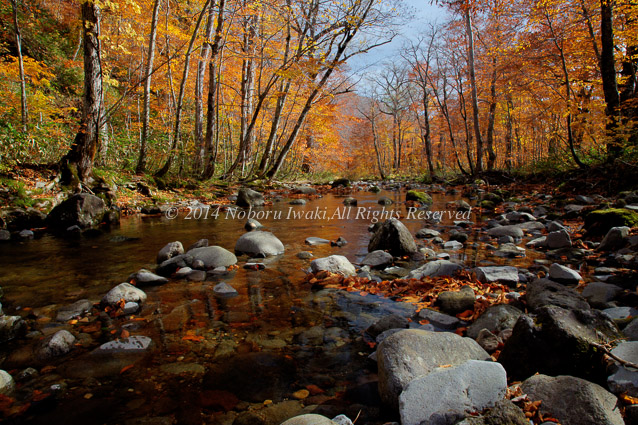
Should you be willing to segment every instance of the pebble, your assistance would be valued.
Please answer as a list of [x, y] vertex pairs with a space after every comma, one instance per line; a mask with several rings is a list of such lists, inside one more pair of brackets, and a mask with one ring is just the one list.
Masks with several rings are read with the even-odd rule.
[[292, 394], [292, 397], [298, 400], [302, 400], [307, 398], [310, 394], [310, 392], [306, 389], [302, 389], [297, 391]]

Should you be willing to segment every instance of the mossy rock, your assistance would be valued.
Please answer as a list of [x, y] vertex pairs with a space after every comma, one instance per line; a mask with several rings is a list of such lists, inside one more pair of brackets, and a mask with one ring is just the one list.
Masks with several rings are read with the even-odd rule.
[[424, 192], [422, 192], [414, 190], [409, 190], [406, 195], [406, 201], [413, 201], [418, 202], [422, 204], [431, 205], [433, 202], [431, 196]]
[[382, 190], [377, 186], [376, 185], [371, 187], [370, 187], [369, 191], [373, 193], [378, 193]]
[[484, 200], [488, 200], [493, 202], [496, 204], [502, 203], [503, 201], [503, 197], [501, 194], [488, 192], [490, 193], [484, 193], [483, 198]]
[[350, 185], [350, 180], [346, 178], [341, 178], [334, 180], [332, 183], [332, 188], [343, 187], [349, 187]]
[[479, 205], [482, 208], [488, 210], [493, 210], [496, 208], [496, 204], [493, 201], [489, 200], [482, 200]]
[[638, 213], [628, 209], [622, 208], [609, 208], [611, 209], [597, 210], [593, 211], [586, 216], [584, 226], [589, 236], [604, 236], [613, 227], [627, 226], [631, 228], [638, 226]]

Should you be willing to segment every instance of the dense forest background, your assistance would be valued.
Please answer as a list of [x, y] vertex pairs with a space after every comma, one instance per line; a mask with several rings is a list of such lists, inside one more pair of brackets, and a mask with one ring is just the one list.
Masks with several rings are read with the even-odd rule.
[[424, 176], [432, 178], [458, 173], [473, 175], [485, 170], [511, 170], [586, 168], [599, 163], [617, 162], [634, 166], [638, 148], [638, 98], [636, 75], [638, 60], [638, 3], [632, 0], [469, 0], [440, 2], [447, 11], [447, 21], [428, 25], [419, 35], [405, 40], [391, 61], [359, 74], [349, 71], [350, 59], [392, 41], [410, 18], [410, 10], [396, 0], [212, 0], [190, 1], [156, 0], [57, 1], [13, 0], [0, 4], [0, 172], [25, 164], [57, 164], [81, 181], [90, 177], [95, 169], [151, 175], [158, 179], [173, 176], [201, 179], [295, 178], [303, 174], [338, 174], [354, 177]]

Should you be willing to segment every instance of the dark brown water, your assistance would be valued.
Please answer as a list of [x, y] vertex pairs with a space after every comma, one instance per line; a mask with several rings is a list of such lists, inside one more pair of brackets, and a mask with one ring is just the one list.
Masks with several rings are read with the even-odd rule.
[[[423, 220], [407, 219], [403, 192], [384, 192], [377, 194], [362, 191], [353, 193], [359, 203], [348, 212], [341, 197], [330, 195], [309, 202], [304, 206], [290, 206], [286, 200], [265, 208], [261, 213], [271, 212], [270, 218], [257, 218], [285, 244], [285, 255], [264, 260], [268, 268], [262, 271], [240, 269], [231, 274], [201, 282], [174, 281], [161, 287], [145, 288], [148, 299], [138, 321], [115, 321], [107, 331], [81, 334], [83, 345], [58, 364], [58, 369], [23, 385], [21, 396], [26, 400], [33, 389], [49, 393], [51, 384], [64, 388], [17, 419], [16, 423], [125, 423], [136, 418], [162, 417], [181, 423], [233, 423], [234, 417], [254, 411], [278, 418], [286, 415], [280, 402], [292, 398], [292, 393], [310, 386], [314, 393], [304, 401], [327, 415], [345, 413], [352, 418], [362, 411], [361, 423], [380, 424], [394, 415], [380, 410], [376, 389], [375, 365], [366, 358], [371, 350], [361, 332], [366, 326], [389, 311], [391, 302], [370, 296], [357, 298], [355, 293], [345, 297], [330, 291], [315, 292], [302, 282], [310, 261], [297, 258], [299, 251], [311, 251], [316, 258], [338, 253], [357, 263], [366, 255], [372, 211], [382, 211], [377, 199], [385, 195], [399, 202], [385, 208], [403, 216], [403, 221], [413, 234], [427, 224]], [[179, 240], [187, 247], [201, 238], [232, 251], [246, 220], [222, 211], [215, 220], [210, 210], [208, 219], [182, 211], [176, 219], [161, 217], [135, 217], [123, 219], [120, 227], [92, 238], [66, 240], [49, 236], [21, 243], [0, 245], [0, 284], [4, 291], [3, 303], [8, 314], [36, 314], [39, 330], [46, 334], [65, 327], [78, 335], [83, 329], [50, 321], [57, 308], [83, 298], [98, 301], [111, 287], [125, 281], [130, 274], [143, 267], [153, 270], [158, 250], [168, 242]], [[87, 351], [110, 339], [125, 329], [132, 335], [151, 336], [155, 347], [150, 355], [97, 362]], [[240, 295], [223, 301], [213, 297], [212, 287], [221, 280], [232, 285]], [[309, 235], [334, 240], [343, 236], [349, 243], [341, 248], [325, 245], [310, 247], [303, 242]], [[466, 248], [448, 253], [453, 257], [470, 263], [487, 258], [480, 249]], [[434, 194], [433, 211], [456, 211], [445, 204], [460, 196]], [[18, 356], [19, 346], [12, 344], [9, 363], [27, 367], [29, 355]], [[438, 230], [452, 225], [454, 217], [444, 214]], [[291, 211], [308, 213], [310, 218], [292, 218]], [[239, 257], [240, 267], [248, 258]]]

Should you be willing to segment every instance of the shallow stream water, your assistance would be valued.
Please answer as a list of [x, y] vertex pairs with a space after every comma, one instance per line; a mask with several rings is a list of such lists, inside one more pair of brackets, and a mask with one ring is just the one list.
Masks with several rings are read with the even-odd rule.
[[[303, 403], [330, 417], [342, 412], [353, 418], [360, 414], [359, 423], [379, 424], [398, 419], [394, 413], [382, 411], [376, 390], [375, 364], [366, 357], [372, 351], [362, 333], [367, 325], [394, 309], [410, 308], [376, 297], [315, 290], [303, 282], [310, 261], [297, 258], [300, 251], [310, 251], [317, 258], [340, 253], [356, 264], [366, 255], [369, 238], [370, 212], [383, 210], [376, 200], [386, 195], [396, 202], [384, 211], [394, 211], [413, 234], [424, 226], [442, 230], [452, 226], [457, 211], [446, 203], [460, 199], [460, 195], [433, 194], [432, 211], [444, 211], [441, 223], [435, 224], [410, 218], [404, 204], [405, 192], [387, 190], [377, 194], [359, 190], [349, 194], [358, 200], [358, 207], [344, 208], [343, 197], [330, 194], [309, 201], [305, 206], [289, 205], [286, 198], [262, 210], [273, 214], [258, 220], [284, 243], [285, 254], [263, 260], [267, 269], [259, 271], [243, 269], [248, 257], [239, 257], [239, 270], [201, 282], [174, 281], [161, 286], [143, 288], [149, 297], [138, 317], [92, 330], [54, 321], [56, 309], [84, 298], [98, 302], [104, 293], [141, 268], [154, 269], [157, 252], [168, 242], [181, 241], [185, 248], [201, 238], [232, 251], [246, 220], [221, 210], [217, 219], [193, 216], [183, 209], [177, 218], [135, 216], [123, 219], [119, 227], [96, 236], [69, 240], [46, 235], [36, 240], [0, 245], [0, 284], [6, 313], [35, 317], [38, 331], [45, 335], [67, 328], [79, 336], [77, 349], [43, 373], [36, 379], [20, 384], [19, 393], [26, 398], [29, 391], [55, 391], [52, 396], [32, 405], [14, 423], [62, 423], [66, 424], [119, 423], [251, 423], [250, 414], [265, 415], [273, 422], [299, 407], [292, 393], [309, 387], [310, 393]], [[145, 355], [127, 356], [96, 360], [89, 351], [122, 332], [152, 337], [153, 349]], [[451, 257], [471, 265], [487, 262], [528, 265], [530, 258], [515, 261], [492, 257], [479, 247], [473, 249], [474, 235], [461, 251], [448, 251]], [[5, 348], [6, 364], [15, 366], [14, 373], [29, 365], [31, 349], [16, 341]], [[240, 292], [237, 297], [221, 301], [212, 294], [212, 287], [223, 280]], [[311, 236], [334, 240], [341, 236], [349, 242], [343, 247], [305, 245], [304, 240]], [[309, 218], [292, 218], [291, 211], [309, 213]], [[472, 212], [470, 220], [479, 220]]]

